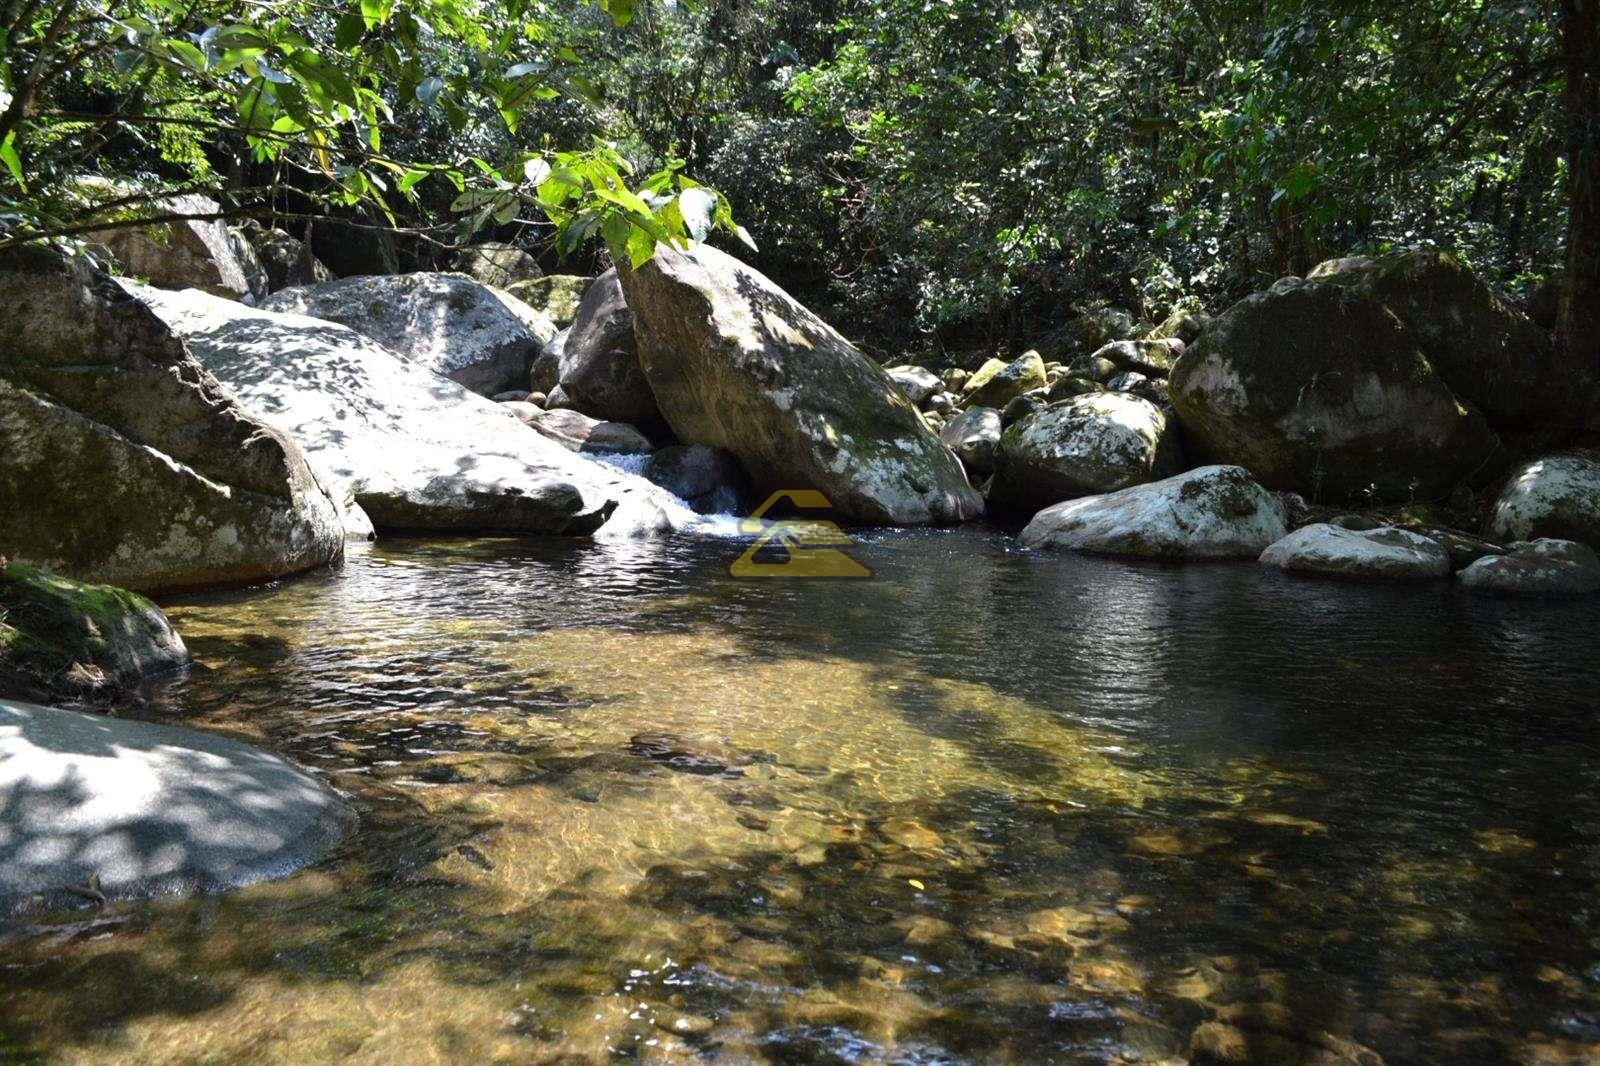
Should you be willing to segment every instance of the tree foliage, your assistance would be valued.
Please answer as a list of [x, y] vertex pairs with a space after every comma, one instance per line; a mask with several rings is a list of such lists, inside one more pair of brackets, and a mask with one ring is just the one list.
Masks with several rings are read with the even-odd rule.
[[636, 259], [658, 240], [743, 222], [761, 241], [758, 264], [886, 354], [909, 347], [1026, 343], [1080, 304], [1109, 300], [1150, 318], [1187, 299], [1217, 303], [1329, 256], [1427, 240], [1455, 249], [1499, 285], [1517, 292], [1562, 264], [1570, 149], [1559, 0], [1190, 0], [822, 0], [335, 0], [67, 0], [0, 0], [8, 28], [0, 71], [0, 241], [77, 225], [83, 173], [137, 181], [140, 197], [195, 186], [217, 193], [230, 210], [274, 213], [368, 210], [374, 219], [448, 244], [484, 232], [570, 255], [597, 237], [617, 259]]

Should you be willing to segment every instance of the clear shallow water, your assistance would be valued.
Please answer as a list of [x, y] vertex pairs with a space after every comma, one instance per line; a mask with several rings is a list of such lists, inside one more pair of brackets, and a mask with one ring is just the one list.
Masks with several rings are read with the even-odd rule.
[[869, 581], [735, 581], [726, 570], [743, 545], [392, 541], [355, 553], [340, 572], [170, 605], [197, 661], [190, 678], [156, 695], [145, 716], [227, 732], [287, 753], [350, 793], [363, 818], [359, 835], [319, 869], [225, 897], [53, 916], [64, 928], [0, 945], [0, 1058], [216, 1061], [597, 1061], [1181, 1062], [1193, 1047], [1241, 1051], [1257, 1061], [1574, 1062], [1600, 1059], [1600, 654], [1600, 604], [1495, 602], [1440, 588], [1399, 590], [1301, 581], [1243, 565], [1162, 567], [1020, 552], [1001, 534], [968, 530], [868, 535], [853, 554], [876, 572]]

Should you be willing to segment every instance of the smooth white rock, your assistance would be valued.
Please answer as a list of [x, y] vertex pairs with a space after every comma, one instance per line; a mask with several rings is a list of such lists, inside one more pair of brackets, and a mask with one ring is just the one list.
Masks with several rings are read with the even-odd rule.
[[1239, 466], [1207, 466], [1166, 479], [1107, 494], [1062, 502], [1037, 513], [1021, 533], [1021, 544], [1031, 547], [1167, 559], [1217, 559], [1254, 558], [1287, 534], [1282, 503]]

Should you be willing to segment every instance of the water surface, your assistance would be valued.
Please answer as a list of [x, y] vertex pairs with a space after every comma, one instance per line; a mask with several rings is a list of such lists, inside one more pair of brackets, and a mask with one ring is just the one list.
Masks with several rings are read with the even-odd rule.
[[191, 677], [156, 694], [143, 716], [225, 732], [286, 753], [350, 794], [363, 819], [357, 837], [317, 870], [224, 897], [46, 916], [0, 945], [0, 1060], [362, 1061], [1179, 1062], [1206, 1048], [1273, 1062], [1593, 1062], [1600, 1054], [1600, 760], [1596, 759], [1600, 604], [1478, 600], [1448, 586], [1396, 589], [1303, 581], [1245, 565], [1166, 567], [1021, 552], [1004, 534], [970, 529], [868, 535], [853, 554], [876, 573], [866, 581], [739, 581], [726, 568], [743, 546], [724, 541], [602, 545], [540, 540], [392, 541], [354, 552], [343, 568], [266, 588], [174, 602], [170, 612], [197, 659]]

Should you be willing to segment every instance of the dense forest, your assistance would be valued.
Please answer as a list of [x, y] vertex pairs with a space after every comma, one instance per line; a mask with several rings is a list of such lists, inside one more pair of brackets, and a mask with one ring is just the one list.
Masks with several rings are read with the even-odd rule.
[[[103, 3], [6, 0], [0, 85], [0, 243], [77, 233], [119, 210], [125, 223], [151, 215], [172, 192], [206, 190], [233, 216], [269, 219], [294, 231], [315, 215], [396, 231], [399, 264], [420, 269], [446, 262], [453, 246], [491, 236], [537, 250], [547, 266], [590, 272], [597, 256], [638, 251], [684, 226], [673, 193], [701, 184], [717, 191], [707, 220], [754, 243], [754, 263], [884, 358], [1033, 344], [1075, 307], [1108, 302], [1150, 321], [1187, 302], [1215, 306], [1332, 256], [1429, 241], [1454, 251], [1506, 294], [1550, 300], [1565, 262], [1569, 201], [1589, 242], [1584, 275], [1594, 276], [1595, 10], [1582, 0], [1425, 0], [1421, 3], [1119, 0], [1099, 4], [975, 1], [623, 0], [433, 0], [429, 4], [119, 0]], [[90, 195], [90, 174], [111, 180], [116, 196]]]

